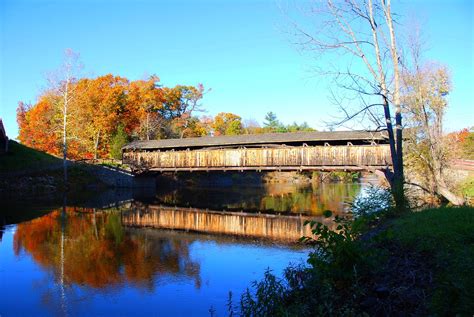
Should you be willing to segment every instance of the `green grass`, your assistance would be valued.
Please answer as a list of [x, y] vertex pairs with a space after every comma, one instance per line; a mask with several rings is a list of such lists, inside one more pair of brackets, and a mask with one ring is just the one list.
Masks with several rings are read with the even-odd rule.
[[5, 154], [0, 155], [0, 172], [10, 172], [29, 171], [40, 170], [55, 164], [59, 165], [61, 163], [61, 159], [48, 154], [25, 146], [10, 139], [9, 144], [9, 152]]
[[[342, 222], [341, 231], [334, 232], [323, 224], [312, 228], [319, 235], [318, 242], [319, 249], [308, 257], [309, 268], [288, 268], [285, 272], [284, 279], [276, 280], [267, 273], [262, 281], [253, 284], [252, 289], [241, 298], [241, 312], [257, 315], [263, 308], [273, 316], [369, 315], [442, 316], [473, 316], [474, 309], [474, 207], [442, 207], [416, 212], [395, 213], [389, 212], [378, 216], [378, 220], [370, 216], [364, 216], [353, 222]], [[359, 237], [356, 227], [363, 228]], [[352, 239], [352, 233], [356, 233], [356, 239]]]
[[471, 176], [460, 185], [460, 191], [462, 195], [470, 198], [474, 198], [474, 176]]
[[406, 214], [395, 220], [393, 224], [393, 239], [408, 249], [414, 250], [426, 256], [426, 261], [432, 264], [432, 270], [434, 274], [434, 288], [430, 305], [433, 312], [438, 315], [446, 315], [463, 314], [472, 315], [474, 311], [474, 208], [470, 207], [450, 208], [444, 207]]
[[[56, 157], [48, 154], [28, 147], [14, 141], [9, 141], [9, 152], [0, 156], [0, 173], [14, 173], [3, 175], [10, 178], [9, 182], [14, 182], [18, 176], [29, 176], [34, 177], [49, 176], [54, 178], [54, 185], [60, 191], [66, 188], [63, 178], [62, 159]], [[104, 186], [90, 171], [87, 165], [81, 165], [70, 163], [68, 168], [69, 188], [76, 189], [82, 189], [89, 185], [94, 184], [100, 186]]]

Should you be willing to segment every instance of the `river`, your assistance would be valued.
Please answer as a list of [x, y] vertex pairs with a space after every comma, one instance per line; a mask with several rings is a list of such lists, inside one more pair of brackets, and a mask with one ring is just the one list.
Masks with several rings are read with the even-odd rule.
[[93, 202], [67, 202], [63, 205], [47, 206], [39, 202], [3, 204], [0, 214], [0, 316], [24, 315], [59, 316], [95, 315], [108, 316], [139, 315], [182, 316], [228, 316], [226, 303], [232, 291], [234, 304], [238, 304], [240, 295], [254, 281], [262, 278], [265, 270], [269, 268], [279, 276], [289, 264], [304, 263], [310, 249], [296, 243], [298, 237], [309, 232], [307, 226], [303, 226], [305, 219], [319, 218], [324, 210], [329, 209], [339, 213], [344, 212], [348, 202], [365, 186], [365, 182], [348, 184], [339, 183], [299, 186], [286, 184], [268, 184], [250, 187], [232, 186], [205, 188], [187, 187], [150, 194], [123, 193]]

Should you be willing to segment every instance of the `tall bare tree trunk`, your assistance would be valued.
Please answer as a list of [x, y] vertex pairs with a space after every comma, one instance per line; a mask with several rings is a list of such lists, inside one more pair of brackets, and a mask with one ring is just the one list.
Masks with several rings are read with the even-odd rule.
[[395, 201], [398, 208], [404, 208], [406, 204], [404, 192], [404, 183], [403, 150], [402, 114], [400, 92], [400, 79], [399, 58], [397, 49], [395, 32], [393, 22], [391, 10], [391, 0], [381, 0], [385, 18], [390, 36], [390, 52], [392, 59], [394, 85], [393, 96], [393, 103], [395, 108], [396, 146], [396, 159], [394, 162], [394, 181], [393, 188]]
[[146, 134], [147, 140], [150, 140], [150, 134], [149, 130], [150, 132], [149, 125], [149, 116], [150, 116], [149, 112], [147, 112], [146, 123]]
[[78, 55], [68, 48], [65, 52], [63, 64], [56, 75], [49, 78], [49, 81], [52, 89], [55, 90], [58, 95], [62, 97], [61, 100], [57, 104], [58, 110], [62, 112], [62, 143], [63, 165], [64, 181], [66, 189], [68, 186], [68, 163], [67, 159], [68, 147], [68, 119], [70, 108], [70, 103], [74, 96], [74, 87], [72, 84], [74, 80], [75, 68], [79, 68], [78, 59], [77, 61]]
[[67, 74], [65, 86], [65, 89], [63, 97], [64, 97], [63, 102], [63, 165], [64, 181], [66, 188], [67, 186], [68, 179], [67, 162], [67, 126], [68, 104], [70, 76], [68, 72]]
[[435, 192], [443, 197], [447, 200], [454, 205], [459, 206], [465, 204], [465, 201], [463, 197], [457, 195], [451, 191], [445, 181], [445, 175], [443, 175], [443, 170], [441, 162], [437, 158], [438, 156], [434, 153], [437, 149], [431, 147], [432, 152], [431, 156], [433, 161], [433, 177]]
[[63, 194], [63, 203], [61, 217], [61, 229], [60, 252], [60, 269], [59, 286], [60, 290], [61, 308], [63, 315], [67, 315], [66, 289], [65, 288], [66, 281], [65, 280], [65, 250], [66, 230], [67, 214], [66, 210], [67, 204], [67, 194], [65, 191]]
[[[390, 49], [392, 56], [392, 60], [394, 71], [394, 80], [395, 82], [393, 95], [394, 97], [396, 125], [396, 136], [394, 135], [393, 128], [392, 119], [389, 106], [389, 93], [385, 77], [387, 77], [383, 67], [381, 51], [379, 46], [378, 31], [378, 26], [375, 21], [372, 0], [369, 0], [368, 4], [369, 16], [372, 31], [372, 35], [378, 72], [378, 82], [380, 83], [381, 93], [383, 100], [384, 115], [389, 139], [393, 169], [393, 176], [389, 181], [395, 202], [396, 208], [400, 211], [404, 209], [405, 205], [403, 168], [401, 126], [401, 112], [399, 92], [400, 87], [399, 84], [398, 60], [395, 41], [393, 27], [390, 29], [391, 39], [391, 45]], [[390, 0], [389, 0], [387, 7], [384, 7], [387, 24], [391, 23], [391, 17], [387, 17], [390, 13]], [[383, 5], [385, 5], [384, 0], [381, 0]]]
[[[314, 1], [315, 5], [310, 12], [315, 15], [317, 33], [310, 33], [296, 25], [297, 34], [302, 38], [301, 45], [318, 55], [322, 53], [339, 52], [352, 55], [356, 58], [347, 62], [347, 67], [335, 67], [336, 71], [330, 70], [322, 74], [333, 74], [339, 87], [356, 95], [342, 96], [338, 102], [346, 117], [340, 124], [365, 113], [377, 124], [377, 128], [386, 127], [388, 135], [393, 169], [384, 171], [390, 184], [397, 209], [401, 211], [405, 206], [403, 156], [402, 113], [401, 109], [399, 60], [390, 0], [367, 0], [363, 1], [349, 0], [344, 1], [328, 0], [325, 1]], [[361, 109], [351, 114], [347, 109], [352, 105], [340, 105], [355, 97], [361, 99]], [[376, 107], [384, 112], [373, 114], [372, 107]], [[380, 103], [374, 102], [374, 96], [382, 98]], [[360, 62], [362, 68], [353, 65]], [[394, 120], [391, 113], [394, 113]]]
[[94, 159], [97, 160], [98, 156], [98, 148], [100, 136], [100, 131], [101, 130], [97, 131], [97, 135], [94, 146]]

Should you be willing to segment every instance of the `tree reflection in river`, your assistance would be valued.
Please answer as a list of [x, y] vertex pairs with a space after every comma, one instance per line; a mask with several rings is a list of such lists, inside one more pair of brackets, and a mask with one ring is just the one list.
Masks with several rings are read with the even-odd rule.
[[[173, 275], [194, 279], [196, 287], [200, 287], [199, 264], [190, 260], [188, 240], [176, 239], [166, 237], [149, 239], [146, 231], [127, 230], [122, 226], [120, 212], [106, 212], [96, 213], [94, 209], [68, 207], [66, 211], [66, 220], [64, 236], [63, 254], [61, 254], [61, 238], [62, 234], [61, 221], [61, 210], [56, 210], [45, 216], [18, 225], [14, 238], [14, 250], [17, 255], [24, 251], [30, 254], [37, 263], [54, 274], [59, 282], [61, 278], [66, 285], [77, 284], [97, 288], [113, 287], [127, 282], [144, 289], [153, 290], [155, 279], [164, 274]], [[60, 276], [62, 269], [60, 265], [64, 265], [64, 276]]]
[[278, 184], [265, 184], [258, 186], [214, 187], [210, 188], [194, 187], [183, 187], [167, 192], [161, 193], [156, 196], [157, 203], [161, 204], [217, 210], [236, 210], [288, 213], [302, 213], [310, 215], [321, 215], [323, 211], [329, 209], [336, 212], [343, 212], [348, 202], [352, 200], [359, 192], [362, 185], [358, 183], [324, 183], [301, 185], [276, 183]]
[[[76, 315], [199, 315], [208, 316], [209, 307], [217, 307], [220, 315], [225, 315], [226, 294], [231, 289], [238, 297], [252, 281], [262, 277], [257, 274], [270, 266], [280, 276], [289, 262], [297, 263], [307, 257], [308, 250], [297, 245], [286, 245], [307, 234], [304, 222], [326, 209], [341, 212], [347, 202], [360, 191], [364, 184], [336, 184], [300, 186], [293, 184], [265, 184], [261, 186], [244, 186], [213, 188], [184, 187], [177, 190], [149, 197], [140, 195], [122, 203], [113, 202], [114, 208], [102, 207], [98, 209], [73, 207], [59, 208], [47, 213], [52, 208], [32, 206], [27, 214], [23, 205], [3, 208], [8, 213], [0, 213], [0, 238], [3, 231], [3, 240], [0, 244], [0, 279], [4, 288], [0, 287], [0, 308], [7, 315]], [[18, 308], [17, 298], [26, 304]], [[183, 231], [198, 231], [199, 235]], [[107, 203], [96, 206], [111, 206]]]

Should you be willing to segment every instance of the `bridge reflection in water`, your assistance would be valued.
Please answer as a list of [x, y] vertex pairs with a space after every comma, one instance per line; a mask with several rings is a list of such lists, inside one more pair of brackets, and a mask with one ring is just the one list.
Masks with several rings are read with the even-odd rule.
[[[35, 316], [52, 315], [122, 315], [207, 316], [210, 307], [215, 307], [219, 315], [226, 315], [227, 293], [232, 289], [237, 299], [253, 279], [260, 279], [266, 267], [271, 267], [279, 276], [288, 263], [297, 263], [306, 257], [308, 250], [297, 244], [280, 244], [262, 239], [237, 239], [231, 235], [205, 234], [192, 234], [176, 230], [163, 230], [130, 227], [121, 221], [134, 214], [146, 214], [142, 206], [150, 211], [159, 206], [147, 206], [135, 203], [127, 203], [118, 207], [104, 209], [69, 207], [52, 210], [45, 215], [7, 228], [0, 244], [0, 254], [3, 270], [0, 270], [0, 280], [6, 281], [0, 304], [2, 311], [9, 315], [23, 314]], [[10, 298], [25, 298], [25, 305], [18, 307], [11, 302]], [[257, 226], [251, 222], [258, 222], [258, 218], [245, 218], [246, 225]], [[199, 218], [197, 214], [191, 211], [189, 216]], [[273, 224], [283, 226], [286, 222], [280, 221]]]
[[[196, 287], [200, 286], [199, 264], [190, 258], [189, 246], [192, 241], [189, 238], [166, 234], [155, 234], [148, 232], [124, 227], [120, 221], [120, 212], [114, 208], [107, 212], [98, 212], [94, 209], [90, 208], [66, 207], [66, 214], [58, 210], [54, 210], [42, 217], [18, 225], [14, 235], [14, 251], [17, 256], [25, 252], [29, 253], [36, 263], [54, 273], [56, 281], [61, 279], [65, 285], [86, 285], [96, 289], [119, 286], [125, 283], [130, 283], [142, 289], [150, 289], [154, 287], [155, 280], [165, 276], [176, 276], [194, 280]], [[62, 235], [64, 235], [64, 246], [60, 248]]]
[[183, 230], [187, 231], [242, 236], [264, 238], [289, 242], [296, 242], [303, 236], [311, 236], [310, 226], [303, 224], [308, 220], [316, 219], [329, 225], [333, 224], [331, 219], [325, 219], [322, 217], [312, 217], [301, 215], [288, 215], [256, 213], [216, 211], [202, 209], [170, 207], [159, 205], [146, 205], [134, 202], [130, 210], [122, 213], [122, 223], [127, 226], [146, 227]]

